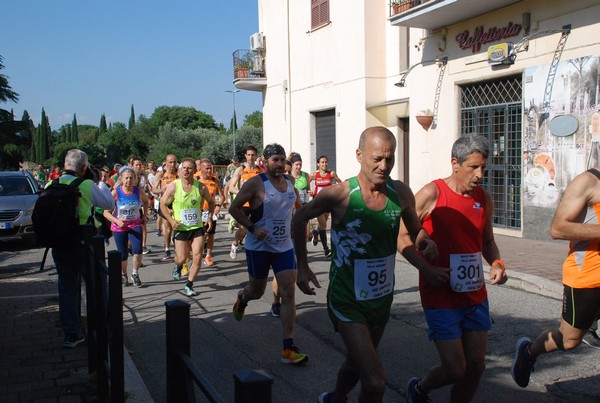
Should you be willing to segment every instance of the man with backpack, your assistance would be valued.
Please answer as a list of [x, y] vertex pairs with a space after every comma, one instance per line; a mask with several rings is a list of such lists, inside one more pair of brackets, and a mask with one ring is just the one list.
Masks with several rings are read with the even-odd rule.
[[58, 178], [48, 183], [37, 202], [33, 214], [34, 227], [40, 244], [51, 248], [58, 276], [59, 306], [59, 315], [64, 334], [63, 348], [73, 348], [85, 341], [85, 335], [80, 326], [79, 312], [80, 286], [80, 277], [84, 272], [85, 257], [80, 226], [87, 223], [96, 207], [107, 210], [114, 208], [114, 201], [107, 186], [102, 181], [97, 185], [91, 180], [84, 178], [90, 168], [87, 153], [77, 149], [70, 149], [65, 157], [64, 170]]

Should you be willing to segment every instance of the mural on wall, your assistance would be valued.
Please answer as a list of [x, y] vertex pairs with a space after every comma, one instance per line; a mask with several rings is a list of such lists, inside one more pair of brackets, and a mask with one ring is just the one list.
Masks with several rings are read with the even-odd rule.
[[[578, 174], [589, 168], [600, 165], [600, 73], [599, 56], [587, 56], [559, 62], [554, 80], [548, 83], [549, 65], [527, 68], [524, 73], [524, 128], [523, 151], [524, 204], [528, 206], [544, 207], [553, 209], [557, 206], [560, 196], [570, 181]], [[544, 105], [544, 97], [550, 100], [549, 104]]]

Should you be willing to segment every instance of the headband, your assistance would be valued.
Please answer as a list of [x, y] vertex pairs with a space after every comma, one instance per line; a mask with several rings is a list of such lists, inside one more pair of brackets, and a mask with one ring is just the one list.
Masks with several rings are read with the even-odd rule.
[[137, 174], [133, 168], [129, 166], [123, 166], [119, 171], [119, 176], [122, 176], [124, 172], [130, 171], [132, 172], [134, 177], [134, 181], [137, 181]]
[[276, 155], [281, 155], [285, 156], [285, 151], [283, 147], [280, 145], [275, 143], [266, 146], [263, 153], [263, 156], [267, 161], [271, 156]]
[[290, 159], [290, 161], [292, 164], [297, 162], [301, 162], [302, 160], [301, 155], [297, 153], [294, 153]]

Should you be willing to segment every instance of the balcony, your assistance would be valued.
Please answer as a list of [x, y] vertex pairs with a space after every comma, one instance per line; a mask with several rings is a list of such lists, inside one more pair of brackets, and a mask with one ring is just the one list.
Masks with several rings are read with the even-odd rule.
[[261, 91], [265, 89], [267, 84], [264, 57], [261, 52], [244, 49], [234, 51], [233, 56], [233, 68], [234, 78], [233, 83], [236, 88], [245, 90], [256, 91]]
[[[521, 0], [411, 0], [391, 2], [389, 19], [392, 26], [402, 26], [427, 29], [433, 30], [443, 28], [471, 18], [491, 12], [517, 2]], [[393, 3], [399, 3], [394, 6]]]

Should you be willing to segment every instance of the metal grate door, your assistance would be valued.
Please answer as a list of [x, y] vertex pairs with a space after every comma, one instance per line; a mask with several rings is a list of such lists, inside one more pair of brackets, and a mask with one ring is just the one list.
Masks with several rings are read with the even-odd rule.
[[521, 208], [522, 160], [522, 82], [520, 76], [486, 82], [462, 87], [461, 100], [461, 135], [475, 133], [486, 136], [490, 143], [491, 149], [482, 186], [491, 194], [494, 203], [493, 220], [493, 226], [516, 229], [520, 229], [522, 224]]

